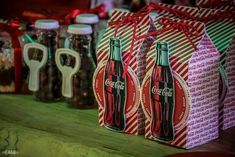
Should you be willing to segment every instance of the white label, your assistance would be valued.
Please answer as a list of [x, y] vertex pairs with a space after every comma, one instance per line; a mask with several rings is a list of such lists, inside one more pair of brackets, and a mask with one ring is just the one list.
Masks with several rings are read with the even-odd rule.
[[159, 96], [163, 96], [172, 97], [173, 93], [173, 89], [166, 87], [164, 89], [160, 89], [154, 86], [153, 85], [152, 92], [154, 94], [158, 94]]
[[119, 81], [115, 82], [113, 82], [107, 79], [105, 82], [105, 85], [108, 86], [109, 86], [116, 89], [124, 90], [124, 82]]

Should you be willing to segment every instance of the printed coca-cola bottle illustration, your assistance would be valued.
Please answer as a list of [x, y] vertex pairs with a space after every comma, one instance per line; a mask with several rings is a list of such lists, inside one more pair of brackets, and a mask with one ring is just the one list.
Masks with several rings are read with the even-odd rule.
[[112, 129], [119, 131], [123, 131], [125, 127], [125, 118], [126, 88], [126, 79], [122, 78], [123, 70], [123, 64], [121, 54], [121, 43], [120, 39], [116, 39], [112, 38], [110, 40], [110, 55], [105, 70], [105, 77], [104, 81], [105, 89], [105, 99], [106, 103], [105, 106], [104, 121], [104, 125], [109, 128]]
[[157, 52], [156, 61], [152, 72], [151, 79], [151, 100], [152, 104], [151, 109], [151, 131], [153, 136], [157, 139], [161, 141], [172, 141], [174, 138], [173, 118], [174, 104], [174, 89], [173, 78], [171, 70], [169, 65], [168, 54], [168, 43], [164, 42], [157, 42], [157, 48], [156, 46]]

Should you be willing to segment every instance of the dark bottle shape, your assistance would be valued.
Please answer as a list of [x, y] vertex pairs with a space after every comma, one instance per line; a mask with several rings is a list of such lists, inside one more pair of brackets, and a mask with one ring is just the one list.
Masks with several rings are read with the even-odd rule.
[[88, 13], [82, 14], [77, 15], [75, 22], [81, 24], [86, 24], [91, 26], [93, 31], [91, 35], [92, 38], [91, 43], [91, 55], [95, 64], [96, 65], [97, 65], [97, 61], [96, 50], [98, 42], [97, 40], [98, 36], [100, 30], [98, 30], [99, 17], [95, 14]]
[[[95, 99], [94, 94], [92, 88], [92, 79], [95, 67], [95, 65], [93, 59], [90, 55], [91, 47], [91, 36], [92, 30], [91, 26], [83, 24], [74, 24], [69, 26], [68, 31], [70, 35], [68, 39], [69, 39], [69, 48], [79, 53], [80, 54], [81, 62], [81, 66], [79, 70], [73, 77], [73, 95], [72, 97], [68, 99], [69, 106], [73, 108], [97, 108], [96, 104], [94, 100]], [[67, 66], [71, 66], [73, 67], [75, 63], [74, 57], [69, 56], [68, 55], [65, 63]]]
[[173, 119], [174, 103], [174, 84], [171, 68], [170, 70], [168, 55], [168, 43], [164, 42], [157, 42], [157, 48], [156, 46], [157, 53], [156, 57], [157, 56], [156, 60], [151, 76], [151, 99], [152, 103], [151, 110], [152, 110], [151, 114], [152, 118], [151, 123], [151, 131], [153, 136], [157, 139], [161, 141], [173, 141], [174, 137]]
[[[50, 20], [44, 19], [46, 20], [37, 20], [35, 24], [35, 26], [38, 30], [36, 31], [37, 37], [37, 42], [47, 47], [48, 49], [48, 59], [46, 65], [40, 69], [39, 88], [39, 89], [35, 94], [37, 99], [42, 100], [40, 101], [50, 102], [59, 101], [62, 99], [61, 88], [61, 75], [55, 63], [55, 54], [57, 47], [57, 34], [56, 30], [59, 26], [58, 21], [54, 20]], [[38, 59], [39, 60], [42, 58], [41, 53], [35, 53], [34, 59]]]
[[112, 38], [110, 40], [110, 54], [105, 70], [105, 77], [104, 81], [105, 89], [105, 102], [106, 102], [105, 106], [104, 121], [104, 125], [109, 128], [118, 131], [123, 131], [125, 128], [126, 123], [125, 118], [126, 88], [126, 79], [122, 77], [123, 71], [124, 71], [123, 66], [124, 68], [121, 55], [121, 43], [120, 39], [116, 39]]

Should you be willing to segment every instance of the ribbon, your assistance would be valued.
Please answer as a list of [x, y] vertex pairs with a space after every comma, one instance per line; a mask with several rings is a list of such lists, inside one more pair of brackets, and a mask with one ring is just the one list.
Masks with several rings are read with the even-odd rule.
[[[188, 19], [197, 21], [206, 22], [212, 20], [217, 20], [230, 19], [234, 21], [235, 21], [235, 12], [234, 10], [230, 11], [219, 11], [215, 13], [209, 14], [208, 16], [204, 17], [200, 17], [198, 13], [198, 16], [194, 16], [190, 15], [187, 11], [183, 11], [175, 9], [165, 6], [161, 5], [158, 3], [150, 3], [150, 4], [146, 10], [146, 12], [150, 13], [153, 10], [165, 11], [174, 15], [182, 19]], [[200, 11], [199, 9], [198, 11]]]
[[192, 46], [195, 50], [196, 52], [197, 48], [193, 42], [191, 38], [191, 36], [199, 37], [199, 34], [196, 28], [191, 25], [188, 24], [188, 23], [181, 21], [178, 22], [173, 20], [169, 18], [168, 18], [163, 17], [158, 19], [158, 23], [163, 26], [163, 30], [168, 30], [170, 29], [177, 30], [184, 33], [185, 36], [188, 40]]
[[163, 26], [163, 28], [145, 35], [137, 37], [136, 34], [136, 27], [139, 20], [141, 18], [147, 14], [148, 14], [154, 9], [164, 11], [166, 11], [177, 16], [182, 19], [188, 19], [200, 21], [206, 21], [210, 20], [227, 18], [235, 20], [235, 15], [227, 12], [217, 12], [216, 14], [212, 14], [206, 17], [203, 17], [193, 16], [184, 11], [177, 10], [172, 8], [161, 5], [157, 3], [150, 3], [150, 5], [146, 7], [145, 7], [138, 12], [130, 16], [128, 16], [116, 21], [110, 21], [108, 25], [112, 27], [115, 26], [114, 37], [116, 37], [118, 31], [121, 26], [133, 24], [134, 29], [133, 32], [131, 46], [129, 52], [127, 63], [125, 64], [124, 71], [122, 77], [125, 77], [129, 65], [130, 59], [131, 59], [135, 40], [139, 40], [145, 38], [149, 36], [156, 35], [165, 32], [169, 30], [176, 30], [182, 32], [195, 50], [197, 50], [197, 48], [192, 39], [192, 35], [194, 37], [198, 37], [200, 36], [196, 28], [186, 22], [173, 20], [169, 18], [163, 17], [158, 19], [158, 23]]
[[137, 24], [141, 19], [143, 17], [147, 15], [147, 13], [140, 13], [143, 11], [141, 10], [140, 12], [132, 14], [132, 15], [124, 17], [119, 20], [115, 21], [110, 21], [109, 24], [110, 27], [115, 27], [114, 36], [115, 39], [117, 37], [117, 33], [120, 27], [123, 26], [133, 25], [133, 31], [131, 44], [130, 49], [128, 55], [126, 64], [124, 66], [124, 71], [122, 75], [122, 77], [123, 79], [126, 75], [130, 61], [131, 60], [134, 47], [134, 45], [136, 38], [136, 34]]
[[[131, 57], [132, 59], [132, 54], [134, 46], [134, 42], [137, 40], [140, 40], [146, 38], [150, 36], [159, 34], [165, 32], [169, 30], [177, 30], [184, 33], [185, 36], [188, 40], [194, 49], [197, 50], [197, 48], [193, 42], [191, 38], [191, 36], [193, 36], [198, 37], [199, 35], [197, 29], [194, 27], [185, 22], [172, 20], [172, 19], [164, 17], [158, 19], [158, 23], [163, 26], [163, 28], [153, 32], [151, 32], [145, 35], [141, 36], [136, 36], [136, 31], [137, 23], [145, 16], [152, 11], [153, 8], [150, 4], [150, 7], [146, 7], [139, 11], [139, 12], [129, 16], [124, 17], [119, 20], [115, 21], [110, 21], [109, 24], [110, 27], [115, 27], [114, 36], [115, 39], [117, 37], [117, 33], [120, 27], [126, 25], [126, 26], [131, 25], [134, 27], [133, 32], [130, 50], [129, 51], [128, 58], [126, 63], [124, 66], [124, 71], [122, 75], [123, 79], [125, 77], [127, 72], [130, 61]], [[156, 8], [158, 7], [162, 9], [165, 9], [165, 7], [157, 4], [154, 8]], [[170, 9], [173, 13], [173, 9], [167, 8]]]
[[199, 37], [200, 35], [197, 30], [196, 28], [189, 24], [183, 21], [180, 21], [174, 20], [170, 18], [164, 17], [162, 17], [158, 19], [158, 23], [162, 26], [162, 29], [159, 29], [155, 31], [145, 35], [137, 37], [136, 40], [139, 40], [148, 37], [148, 36], [157, 35], [170, 30], [176, 30], [183, 33], [194, 49], [196, 52], [197, 48], [196, 45], [193, 43], [192, 38], [193, 37]]
[[196, 17], [191, 15], [187, 12], [186, 11], [182, 11], [175, 9], [165, 6], [161, 5], [158, 3], [153, 3], [152, 1], [148, 7], [148, 9], [146, 10], [149, 14], [152, 10], [156, 9], [154, 10], [160, 11], [158, 10], [163, 11], [165, 11], [175, 15], [180, 18], [184, 19], [188, 18], [189, 19], [196, 20]]
[[17, 23], [13, 22], [9, 24], [5, 23], [0, 23], [0, 28], [4, 31], [8, 32], [11, 36], [12, 40], [12, 46], [14, 50], [14, 68], [15, 68], [14, 72], [15, 90], [16, 93], [20, 92], [21, 86], [21, 79], [22, 61], [22, 52], [21, 47], [19, 42], [18, 37], [22, 35], [22, 32], [18, 30], [19, 25]]

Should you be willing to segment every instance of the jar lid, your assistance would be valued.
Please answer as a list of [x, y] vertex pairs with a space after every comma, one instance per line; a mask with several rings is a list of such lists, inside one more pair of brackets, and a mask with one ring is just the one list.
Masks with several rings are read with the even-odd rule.
[[92, 27], [90, 25], [82, 24], [71, 24], [73, 25], [69, 25], [68, 29], [68, 33], [74, 34], [87, 35], [92, 33]]
[[59, 28], [59, 22], [57, 20], [49, 19], [39, 19], [41, 20], [37, 20], [35, 23], [35, 28], [44, 29], [55, 29]]
[[93, 24], [98, 23], [99, 19], [97, 15], [95, 14], [80, 14], [76, 16], [76, 22], [78, 23]]

